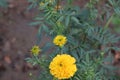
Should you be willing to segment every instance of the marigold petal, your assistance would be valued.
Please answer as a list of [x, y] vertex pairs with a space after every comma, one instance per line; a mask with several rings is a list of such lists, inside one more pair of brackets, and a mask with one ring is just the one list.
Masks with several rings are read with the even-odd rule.
[[58, 56], [54, 57], [49, 66], [50, 72], [53, 76], [59, 79], [67, 79], [73, 76], [77, 70], [77, 68], [75, 62], [76, 62], [75, 58], [67, 54], [63, 54], [59, 55], [56, 55]]

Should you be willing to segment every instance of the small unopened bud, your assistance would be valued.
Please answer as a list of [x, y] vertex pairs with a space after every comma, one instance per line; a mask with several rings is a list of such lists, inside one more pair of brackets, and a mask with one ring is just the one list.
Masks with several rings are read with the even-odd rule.
[[32, 75], [32, 73], [29, 73], [30, 78]]
[[55, 6], [55, 10], [59, 10], [63, 8], [59, 5], [57, 6]]
[[103, 52], [99, 53], [103, 56], [105, 53]]
[[44, 3], [42, 2], [39, 3], [40, 6], [44, 6]]

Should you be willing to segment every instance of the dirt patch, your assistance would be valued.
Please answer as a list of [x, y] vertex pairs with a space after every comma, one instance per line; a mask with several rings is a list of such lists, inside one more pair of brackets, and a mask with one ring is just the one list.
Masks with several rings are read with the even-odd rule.
[[29, 51], [31, 47], [35, 44], [36, 38], [37, 29], [28, 25], [32, 20], [32, 19], [36, 12], [33, 9], [31, 12], [27, 12], [26, 9], [26, 8], [28, 5], [28, 3], [24, 0], [8, 0], [9, 4], [9, 8], [4, 10], [4, 9], [1, 8], [0, 11], [1, 16], [0, 17], [0, 80], [30, 80], [29, 73], [30, 72], [34, 73], [32, 74], [37, 74], [38, 72], [38, 67], [34, 67], [30, 64], [26, 63], [25, 58], [30, 56], [30, 51]]

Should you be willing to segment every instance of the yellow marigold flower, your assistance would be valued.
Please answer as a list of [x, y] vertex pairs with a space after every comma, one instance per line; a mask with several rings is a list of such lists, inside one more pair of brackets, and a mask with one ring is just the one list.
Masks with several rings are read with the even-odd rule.
[[36, 46], [36, 45], [32, 47], [31, 52], [33, 55], [38, 55], [41, 50], [40, 50], [39, 46]]
[[76, 63], [75, 65], [76, 59], [75, 58], [67, 54], [60, 54], [62, 55], [58, 55], [54, 58], [53, 59], [50, 64], [49, 66], [50, 72], [54, 77], [60, 79], [60, 80], [63, 79], [67, 79], [73, 76], [77, 70]]
[[54, 44], [59, 46], [62, 47], [67, 41], [66, 37], [62, 35], [58, 35], [54, 38], [53, 42]]

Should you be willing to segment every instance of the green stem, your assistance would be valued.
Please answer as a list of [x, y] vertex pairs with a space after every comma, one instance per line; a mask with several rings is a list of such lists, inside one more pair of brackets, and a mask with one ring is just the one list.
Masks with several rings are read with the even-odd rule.
[[34, 55], [34, 57], [38, 64], [42, 64], [41, 63], [36, 55], [35, 57]]
[[78, 48], [80, 46], [76, 46], [71, 49], [69, 50], [71, 51]]
[[60, 46], [60, 51], [62, 55], [63, 53], [63, 45], [61, 48]]
[[105, 29], [108, 28], [109, 25], [114, 16], [114, 13], [109, 19], [105, 25], [104, 27]]

